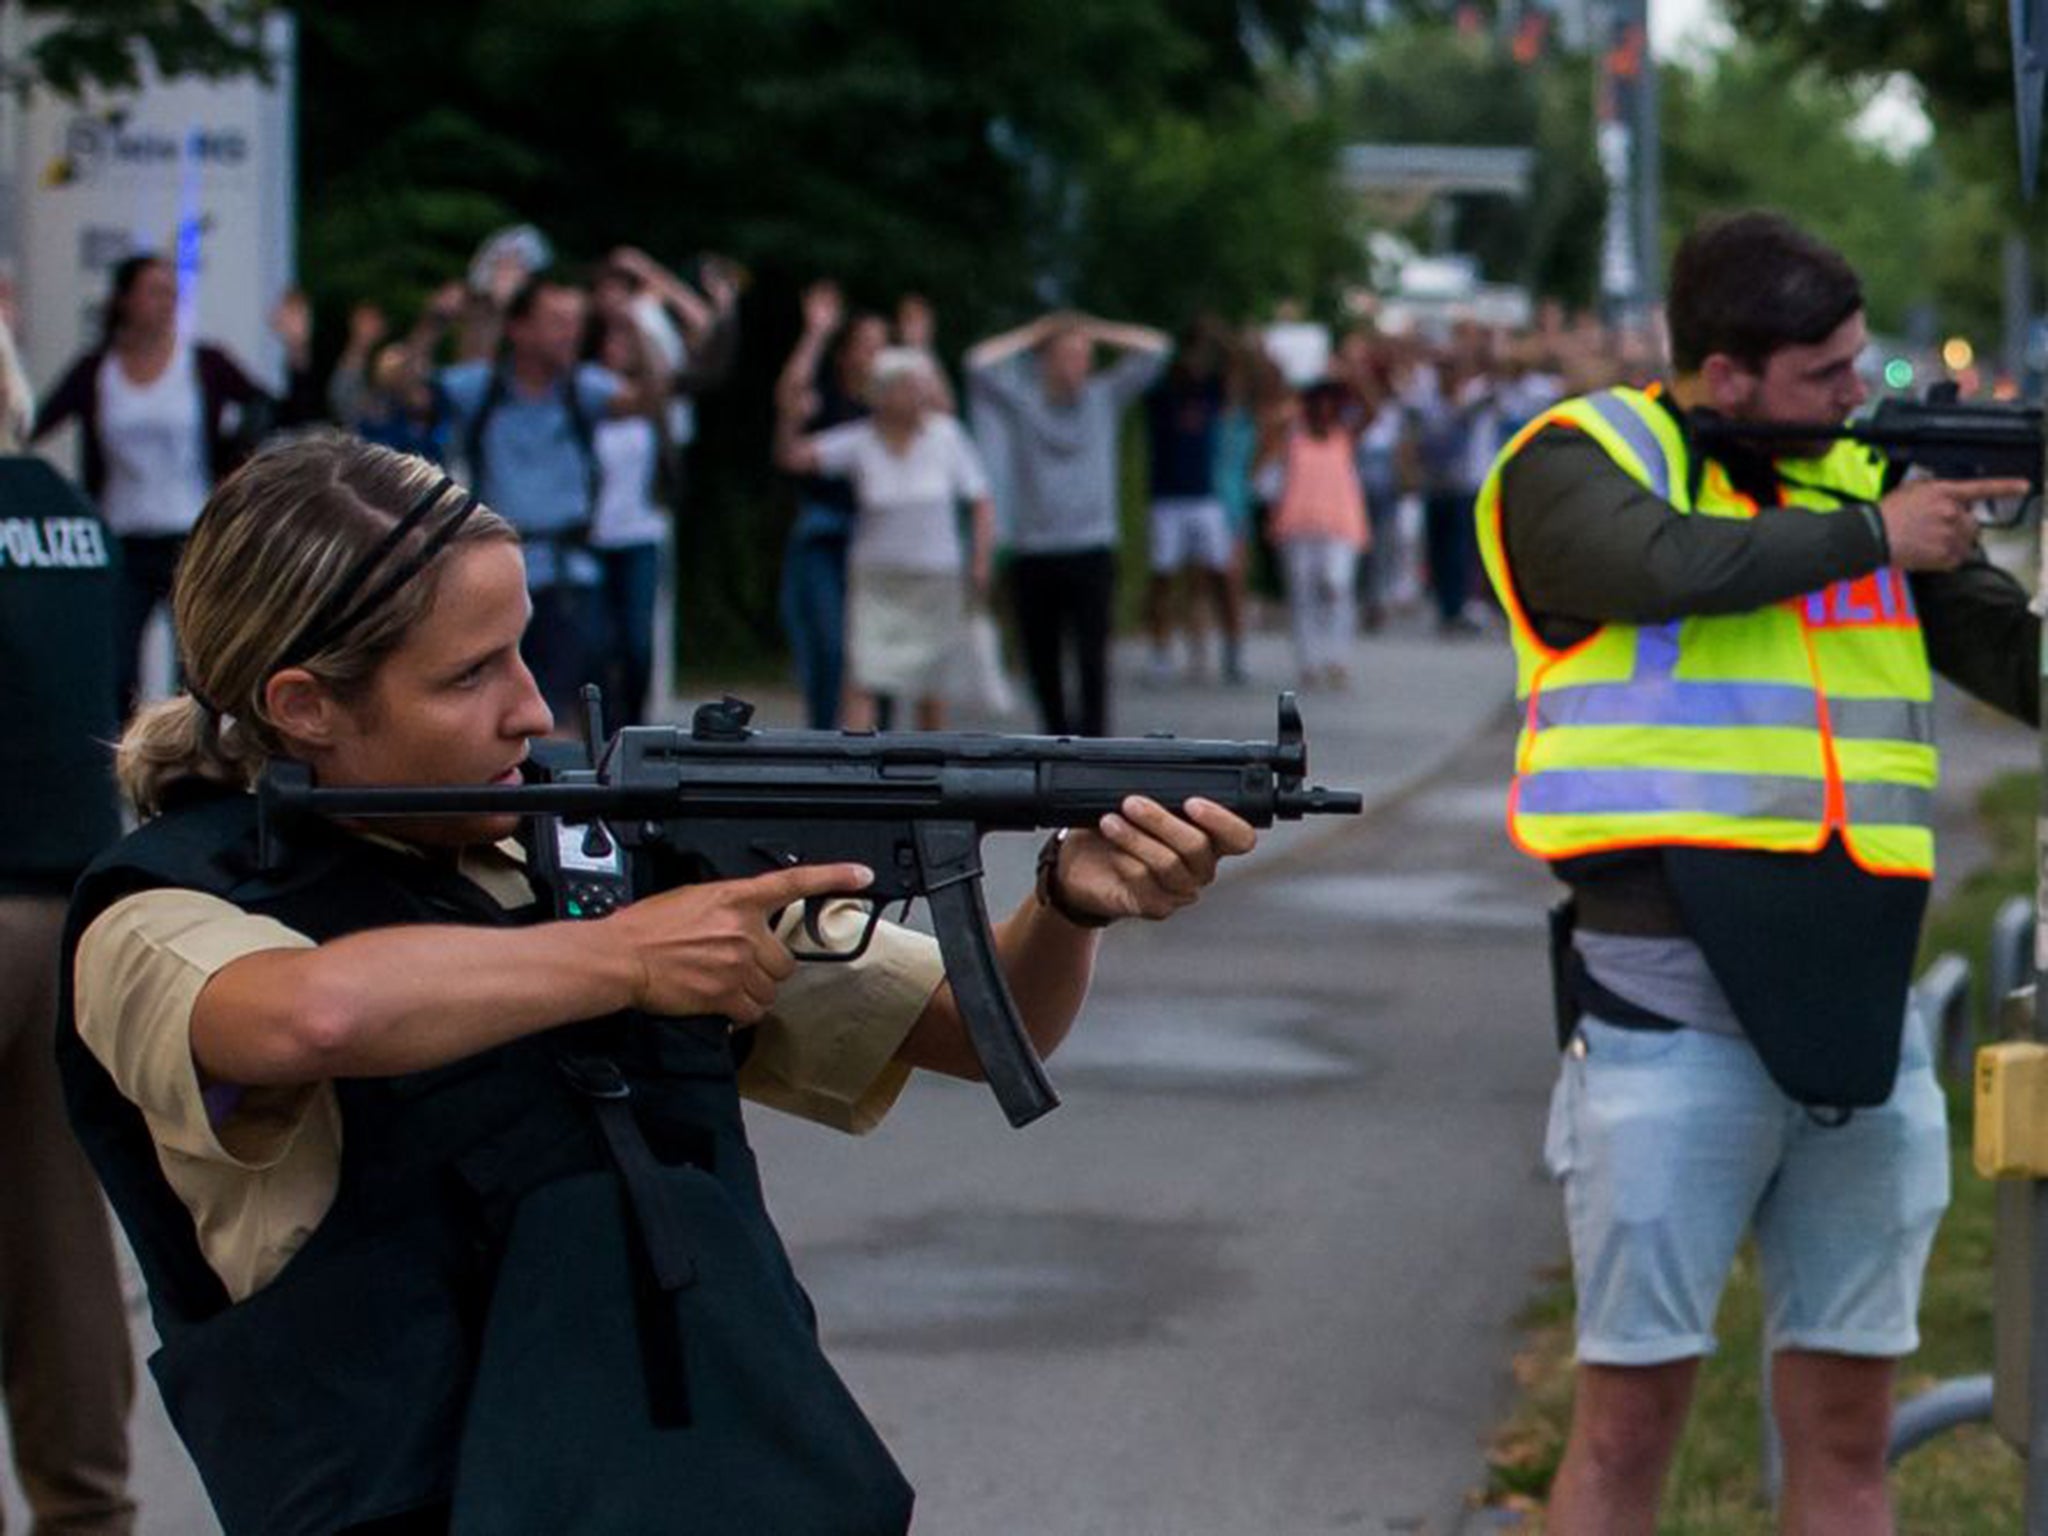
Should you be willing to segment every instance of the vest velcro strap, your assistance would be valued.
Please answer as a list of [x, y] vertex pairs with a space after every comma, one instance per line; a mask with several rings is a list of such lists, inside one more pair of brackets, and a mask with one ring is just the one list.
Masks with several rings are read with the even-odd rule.
[[564, 1076], [589, 1101], [624, 1190], [629, 1215], [628, 1230], [634, 1258], [634, 1288], [637, 1329], [650, 1414], [656, 1425], [682, 1427], [691, 1422], [685, 1345], [672, 1296], [696, 1283], [697, 1273], [685, 1227], [662, 1190], [663, 1171], [632, 1113], [630, 1088], [616, 1064], [605, 1057], [563, 1055], [557, 1062]]
[[1828, 705], [1830, 725], [1834, 737], [1846, 739], [1891, 740], [1918, 743], [1932, 743], [1935, 737], [1932, 704], [1902, 700], [1831, 697]]

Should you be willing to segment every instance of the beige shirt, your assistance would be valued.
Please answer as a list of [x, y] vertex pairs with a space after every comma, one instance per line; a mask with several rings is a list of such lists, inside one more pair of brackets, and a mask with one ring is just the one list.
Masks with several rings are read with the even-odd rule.
[[[310, 1236], [332, 1203], [339, 1179], [342, 1124], [331, 1084], [233, 1090], [211, 1110], [191, 1053], [190, 1024], [197, 998], [211, 976], [239, 958], [265, 950], [315, 947], [308, 936], [204, 893], [166, 887], [129, 896], [109, 907], [86, 929], [75, 957], [78, 1033], [124, 1095], [141, 1109], [167, 1182], [192, 1215], [202, 1252], [236, 1301], [265, 1285]], [[877, 1125], [902, 1090], [911, 1070], [893, 1058], [944, 976], [935, 940], [884, 922], [863, 958], [847, 964], [803, 964], [781, 987], [740, 1074], [740, 1091], [751, 1099], [851, 1133]], [[515, 844], [465, 852], [458, 868], [507, 910], [534, 900]], [[849, 948], [866, 919], [865, 909], [850, 901], [829, 907], [821, 925], [833, 948]]]

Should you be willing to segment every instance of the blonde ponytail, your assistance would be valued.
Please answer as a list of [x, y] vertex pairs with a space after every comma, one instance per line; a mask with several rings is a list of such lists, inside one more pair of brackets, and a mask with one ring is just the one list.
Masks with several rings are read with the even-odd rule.
[[268, 754], [248, 741], [238, 722], [222, 722], [189, 693], [142, 706], [129, 721], [116, 750], [115, 775], [121, 792], [145, 819], [162, 811], [165, 786], [178, 779], [195, 777], [240, 789], [249, 789]]

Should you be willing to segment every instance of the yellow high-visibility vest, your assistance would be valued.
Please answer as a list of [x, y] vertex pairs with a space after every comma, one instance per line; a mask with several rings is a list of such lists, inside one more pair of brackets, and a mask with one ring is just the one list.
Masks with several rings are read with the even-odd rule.
[[[1546, 645], [1521, 604], [1507, 559], [1500, 496], [1503, 467], [1537, 431], [1560, 424], [1582, 431], [1631, 476], [1683, 514], [1750, 519], [1759, 510], [1710, 459], [1693, 488], [1689, 449], [1675, 419], [1651, 394], [1618, 388], [1564, 402], [1523, 429], [1496, 458], [1475, 505], [1485, 571], [1509, 618], [1523, 715], [1508, 813], [1509, 834], [1524, 851], [1547, 860], [1631, 847], [1679, 844], [1791, 852], [1816, 851], [1838, 832], [1854, 862], [1871, 873], [1932, 878], [1932, 797], [1939, 765], [1932, 734], [1932, 673], [1905, 573], [1891, 567], [1747, 613], [1693, 617], [1658, 625], [1609, 623], [1567, 649]], [[1882, 495], [1883, 460], [1866, 448], [1844, 441], [1818, 460], [1779, 464], [1785, 503], [1834, 513], [1845, 499], [1875, 502]]]

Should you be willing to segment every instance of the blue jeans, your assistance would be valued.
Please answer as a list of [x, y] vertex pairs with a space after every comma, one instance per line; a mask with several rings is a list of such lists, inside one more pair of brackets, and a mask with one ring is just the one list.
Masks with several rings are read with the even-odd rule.
[[849, 517], [840, 509], [816, 502], [802, 503], [787, 546], [781, 589], [781, 617], [791, 646], [799, 684], [805, 698], [807, 722], [812, 729], [838, 728], [844, 677]]
[[1620, 1028], [1583, 1016], [1553, 1094], [1544, 1158], [1563, 1186], [1577, 1291], [1577, 1354], [1582, 1362], [1636, 1367], [1695, 1357], [1712, 1351], [1714, 1313], [1744, 1232], [1757, 1236], [1772, 1347], [1885, 1358], [1908, 1354], [1917, 1344], [1916, 1318], [1923, 1268], [1949, 1193], [1949, 1153], [1943, 1096], [1933, 1074], [1924, 1022], [1908, 1010], [1896, 1087], [1884, 1105], [1857, 1110], [1844, 1125], [1821, 1125], [1775, 1086], [1748, 1040], [1689, 1028], [1661, 1031]]
[[521, 645], [522, 654], [554, 716], [557, 733], [581, 734], [584, 719], [579, 689], [586, 683], [596, 681], [601, 642], [601, 590], [595, 587], [559, 583], [530, 590], [532, 615]]
[[653, 543], [595, 550], [602, 569], [602, 600], [600, 616], [604, 639], [597, 653], [609, 728], [645, 723], [652, 672], [654, 616], [662, 544]]

